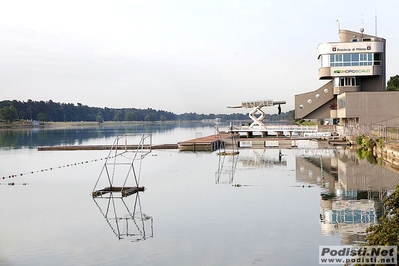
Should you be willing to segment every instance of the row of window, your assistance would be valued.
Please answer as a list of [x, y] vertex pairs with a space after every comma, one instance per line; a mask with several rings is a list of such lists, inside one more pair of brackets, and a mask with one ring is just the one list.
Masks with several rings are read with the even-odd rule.
[[334, 87], [341, 86], [360, 86], [360, 81], [361, 81], [360, 77], [335, 77], [333, 83], [334, 81]]
[[321, 67], [326, 67], [349, 66], [362, 66], [381, 65], [381, 53], [353, 53], [349, 54], [337, 54], [321, 55], [320, 61]]

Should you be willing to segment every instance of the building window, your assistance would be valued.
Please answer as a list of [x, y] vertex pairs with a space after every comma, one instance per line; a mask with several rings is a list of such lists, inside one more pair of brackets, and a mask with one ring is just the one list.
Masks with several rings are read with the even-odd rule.
[[374, 65], [381, 65], [381, 54], [379, 53], [374, 53]]
[[352, 65], [353, 66], [359, 66], [359, 54], [352, 54], [352, 59], [351, 57]]
[[345, 87], [354, 86], [360, 86], [360, 77], [336, 77], [334, 80], [334, 84], [335, 88], [337, 86]]
[[360, 66], [368, 65], [367, 64], [367, 54], [362, 54], [358, 55], [360, 56]]
[[330, 65], [331, 55], [321, 55], [319, 62], [320, 63], [320, 67], [330, 67]]
[[350, 66], [362, 66], [381, 65], [381, 53], [367, 53], [363, 54], [355, 53], [353, 54], [350, 53], [346, 54], [338, 54], [322, 55], [320, 61], [321, 67], [329, 67]]
[[354, 77], [349, 78], [351, 79], [351, 86], [356, 86], [356, 78]]
[[345, 97], [338, 100], [338, 109], [345, 108], [346, 106], [346, 99], [345, 98]]
[[335, 77], [333, 82], [333, 86], [335, 87], [339, 86], [340, 82], [339, 84], [340, 80], [339, 77]]
[[351, 58], [351, 54], [344, 54], [343, 57], [343, 66], [351, 66], [352, 61]]

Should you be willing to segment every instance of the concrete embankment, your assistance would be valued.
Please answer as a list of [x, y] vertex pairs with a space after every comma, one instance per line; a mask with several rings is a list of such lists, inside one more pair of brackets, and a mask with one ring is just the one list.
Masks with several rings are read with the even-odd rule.
[[381, 146], [383, 147], [377, 147], [379, 146], [374, 147], [374, 155], [379, 158], [383, 159], [383, 164], [389, 168], [392, 168], [396, 170], [399, 170], [399, 144], [398, 142], [394, 142], [392, 143], [385, 143]]

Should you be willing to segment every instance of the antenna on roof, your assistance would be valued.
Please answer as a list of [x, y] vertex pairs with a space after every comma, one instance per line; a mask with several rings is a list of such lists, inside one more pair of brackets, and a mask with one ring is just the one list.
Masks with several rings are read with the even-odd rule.
[[375, 36], [377, 36], [377, 5], [375, 8]]
[[335, 21], [338, 23], [338, 36], [340, 33], [340, 21], [338, 20]]

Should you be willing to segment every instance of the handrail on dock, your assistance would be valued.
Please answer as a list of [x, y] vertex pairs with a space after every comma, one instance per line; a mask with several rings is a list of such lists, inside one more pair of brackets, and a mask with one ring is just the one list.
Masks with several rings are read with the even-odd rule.
[[232, 131], [283, 131], [302, 132], [317, 132], [318, 130], [318, 126], [316, 125], [308, 125], [304, 126], [300, 125], [267, 125], [263, 126], [254, 126], [251, 128], [248, 126], [231, 126], [230, 129]]

